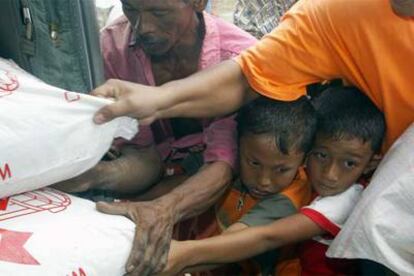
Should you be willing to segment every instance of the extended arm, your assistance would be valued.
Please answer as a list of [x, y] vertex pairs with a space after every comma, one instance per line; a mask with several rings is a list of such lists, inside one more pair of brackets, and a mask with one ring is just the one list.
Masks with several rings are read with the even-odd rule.
[[225, 234], [202, 240], [177, 242], [172, 243], [167, 268], [165, 271], [167, 275], [174, 274], [179, 272], [186, 268], [193, 270], [195, 266], [213, 264], [219, 264], [235, 262], [252, 257], [267, 251], [289, 244], [302, 241], [324, 233], [324, 231], [319, 226], [306, 216], [301, 214], [296, 214], [291, 216], [278, 220], [271, 224], [264, 226], [242, 228]]
[[192, 217], [199, 214], [204, 211], [214, 203], [223, 193], [226, 187], [231, 183], [232, 175], [232, 169], [226, 162], [218, 161], [204, 166], [198, 173], [186, 180], [183, 184], [179, 186], [170, 193], [161, 198], [162, 201], [169, 202], [169, 205], [174, 206], [177, 217], [175, 222]]
[[116, 117], [125, 115], [137, 118], [146, 123], [150, 123], [156, 119], [178, 117], [210, 117], [227, 114], [236, 110], [245, 102], [253, 99], [256, 95], [249, 87], [240, 67], [235, 61], [229, 60], [205, 70], [198, 72], [191, 76], [184, 79], [170, 82], [158, 87], [151, 87], [118, 80], [110, 80], [92, 92], [95, 96], [114, 98], [116, 102], [101, 109], [95, 116], [95, 122], [102, 123], [110, 120]]

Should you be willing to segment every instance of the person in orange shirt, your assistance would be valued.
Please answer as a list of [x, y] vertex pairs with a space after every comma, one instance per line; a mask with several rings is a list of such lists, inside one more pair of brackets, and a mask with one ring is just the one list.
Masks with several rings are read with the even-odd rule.
[[[255, 45], [240, 55], [237, 59], [224, 62], [207, 70], [199, 72], [185, 79], [170, 82], [158, 87], [149, 87], [111, 79], [92, 93], [96, 95], [115, 98], [116, 102], [101, 109], [94, 118], [96, 123], [103, 123], [117, 116], [128, 115], [140, 119], [142, 123], [148, 123], [160, 118], [181, 117], [205, 117], [216, 116], [233, 112], [243, 104], [262, 94], [277, 100], [294, 100], [305, 94], [306, 85], [332, 79], [340, 78], [364, 91], [385, 115], [388, 130], [387, 131], [384, 150], [388, 148], [414, 119], [413, 81], [414, 47], [414, 0], [301, 0], [288, 11], [277, 28]], [[116, 209], [121, 211], [111, 213], [121, 214], [133, 213], [135, 205], [131, 203], [121, 206], [113, 205], [107, 210]]]

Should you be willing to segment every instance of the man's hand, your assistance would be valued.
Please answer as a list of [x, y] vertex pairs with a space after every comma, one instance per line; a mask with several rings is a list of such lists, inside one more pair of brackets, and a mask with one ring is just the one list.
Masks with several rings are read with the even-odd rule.
[[82, 192], [94, 188], [99, 188], [109, 181], [105, 180], [112, 175], [111, 162], [101, 161], [96, 166], [82, 174], [74, 178], [60, 182], [51, 186], [52, 187], [65, 192], [70, 193]]
[[156, 119], [157, 111], [161, 104], [163, 92], [161, 88], [148, 86], [121, 80], [110, 79], [90, 93], [95, 96], [115, 99], [114, 103], [103, 107], [96, 113], [94, 119], [95, 123], [100, 124], [107, 122], [119, 116], [128, 116], [136, 118], [140, 121], [141, 124], [150, 124]]
[[173, 227], [175, 223], [175, 214], [172, 207], [165, 204], [158, 200], [146, 202], [133, 202], [105, 203], [101, 202], [97, 203], [97, 209], [104, 213], [115, 215], [123, 215], [129, 218], [136, 223], [136, 227], [135, 236], [132, 249], [126, 265], [127, 275], [149, 275], [160, 272], [166, 264], [172, 235]]

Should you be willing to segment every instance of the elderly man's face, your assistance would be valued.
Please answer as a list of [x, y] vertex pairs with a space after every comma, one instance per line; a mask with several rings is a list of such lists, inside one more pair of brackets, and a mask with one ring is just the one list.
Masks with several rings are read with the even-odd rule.
[[400, 16], [409, 17], [413, 17], [414, 15], [414, 0], [390, 0], [392, 8], [393, 8], [394, 12], [398, 14]]
[[191, 31], [190, 28], [194, 29], [194, 33], [196, 28], [194, 21], [196, 14], [191, 1], [179, 0], [122, 0], [123, 12], [135, 29], [137, 41], [147, 54], [152, 55], [163, 55], [175, 45], [186, 32]]

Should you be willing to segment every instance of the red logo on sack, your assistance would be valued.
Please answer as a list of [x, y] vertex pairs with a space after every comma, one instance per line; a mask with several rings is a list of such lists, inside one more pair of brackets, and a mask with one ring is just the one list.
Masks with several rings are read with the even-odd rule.
[[36, 213], [47, 211], [53, 213], [57, 213], [65, 210], [71, 203], [71, 201], [68, 195], [52, 189], [48, 188], [38, 190], [24, 193], [9, 198], [9, 202], [5, 211], [0, 211], [0, 221], [2, 221]]
[[19, 82], [16, 75], [15, 75], [8, 71], [0, 70], [0, 97], [2, 97], [10, 95], [19, 87]]
[[67, 102], [72, 102], [79, 101], [80, 99], [80, 95], [78, 93], [74, 92], [66, 92], [65, 91], [64, 96]]
[[9, 166], [7, 162], [4, 166], [0, 166], [0, 181], [5, 181], [8, 179], [6, 178], [11, 178], [12, 176], [12, 174]]
[[8, 203], [9, 199], [8, 197], [6, 198], [0, 199], [0, 210], [6, 210]]
[[37, 265], [41, 264], [24, 248], [24, 245], [33, 233], [26, 232], [22, 232], [12, 231], [0, 228], [0, 260], [2, 261], [21, 264], [30, 265]]
[[83, 269], [81, 268], [80, 267], [78, 273], [74, 271], [72, 272], [71, 276], [87, 276], [87, 275]]

